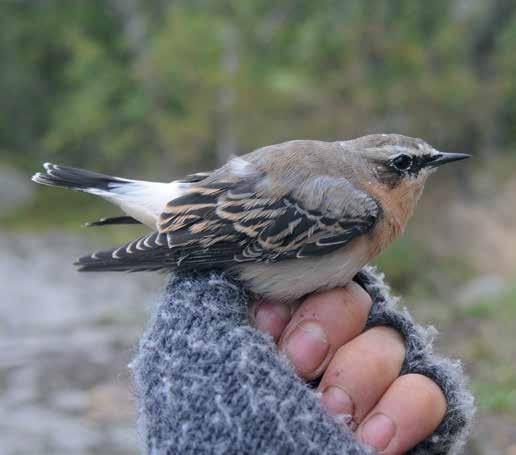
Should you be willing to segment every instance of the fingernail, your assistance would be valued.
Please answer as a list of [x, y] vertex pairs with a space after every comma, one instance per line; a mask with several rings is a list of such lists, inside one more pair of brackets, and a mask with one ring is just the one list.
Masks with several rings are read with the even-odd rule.
[[329, 346], [325, 332], [317, 323], [310, 321], [306, 321], [299, 324], [289, 336], [285, 345], [285, 351], [299, 372], [307, 374], [316, 370], [321, 364], [326, 357], [329, 349]]
[[392, 419], [385, 415], [378, 413], [369, 418], [366, 422], [360, 433], [361, 440], [366, 444], [380, 451], [385, 450], [395, 435], [396, 429], [395, 425]]
[[339, 387], [333, 386], [329, 386], [324, 392], [321, 399], [321, 402], [331, 416], [346, 414], [352, 416], [354, 411], [354, 405], [350, 397], [344, 390]]

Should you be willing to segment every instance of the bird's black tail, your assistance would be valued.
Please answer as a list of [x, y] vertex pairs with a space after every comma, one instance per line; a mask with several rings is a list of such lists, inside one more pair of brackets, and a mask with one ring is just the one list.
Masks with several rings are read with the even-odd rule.
[[119, 187], [133, 181], [99, 173], [71, 167], [61, 166], [45, 162], [44, 166], [46, 173], [37, 173], [31, 178], [34, 182], [45, 185], [58, 187], [62, 187], [80, 191], [90, 192], [96, 194], [109, 192], [113, 188]]

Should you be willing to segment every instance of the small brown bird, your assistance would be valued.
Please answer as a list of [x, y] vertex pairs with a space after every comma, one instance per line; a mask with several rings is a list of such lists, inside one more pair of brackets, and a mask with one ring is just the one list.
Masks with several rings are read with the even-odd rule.
[[233, 274], [257, 294], [281, 300], [298, 298], [312, 291], [346, 285], [362, 267], [402, 233], [423, 190], [427, 177], [440, 165], [470, 157], [465, 154], [441, 153], [422, 140], [395, 134], [378, 134], [347, 141], [330, 142], [297, 140], [261, 148], [230, 161], [213, 172], [194, 174], [181, 181], [162, 183], [124, 179], [68, 167], [45, 164], [46, 173], [38, 173], [32, 177], [36, 183], [69, 188], [98, 195], [119, 206], [128, 215], [89, 223], [93, 226], [142, 222], [154, 231], [114, 250], [99, 252], [80, 258], [76, 263], [80, 271], [123, 271], [224, 269]]

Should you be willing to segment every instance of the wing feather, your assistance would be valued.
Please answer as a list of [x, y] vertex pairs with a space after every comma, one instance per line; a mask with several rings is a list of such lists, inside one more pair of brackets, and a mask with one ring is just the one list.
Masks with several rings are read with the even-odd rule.
[[[138, 239], [112, 252], [97, 253], [96, 258], [82, 258], [78, 264], [85, 270], [94, 270], [94, 264], [114, 262], [116, 266], [134, 270], [144, 270], [159, 268], [171, 268], [192, 269], [225, 267], [244, 262], [272, 262], [296, 258], [312, 257], [327, 254], [346, 245], [355, 238], [370, 231], [381, 213], [376, 201], [365, 193], [354, 188], [347, 180], [341, 179], [328, 180], [327, 193], [315, 197], [319, 204], [309, 203], [310, 209], [294, 192], [278, 194], [264, 192], [257, 177], [254, 181], [244, 180], [211, 182], [200, 179], [182, 196], [169, 202], [160, 217], [159, 230]], [[303, 189], [304, 194], [310, 194], [310, 187]]]

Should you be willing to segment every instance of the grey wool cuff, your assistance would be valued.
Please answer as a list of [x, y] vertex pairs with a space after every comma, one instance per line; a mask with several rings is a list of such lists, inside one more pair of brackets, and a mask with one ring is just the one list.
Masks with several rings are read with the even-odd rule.
[[[173, 276], [140, 343], [138, 352], [132, 364], [139, 407], [139, 424], [145, 453], [156, 455], [167, 454], [371, 454], [375, 452], [356, 441], [351, 431], [338, 423], [324, 411], [314, 390], [297, 376], [285, 356], [279, 354], [272, 338], [251, 327], [247, 320], [248, 297], [240, 285], [220, 272], [201, 275]], [[371, 268], [365, 268], [356, 279], [372, 296], [374, 302], [367, 326], [387, 325], [398, 329], [406, 341], [407, 353], [402, 373], [421, 373], [433, 379], [442, 389], [448, 400], [448, 413], [435, 433], [412, 450], [410, 454], [458, 454], [466, 439], [474, 410], [473, 400], [465, 385], [462, 370], [458, 364], [432, 355], [429, 331], [414, 324], [407, 312], [399, 310], [380, 276]]]

